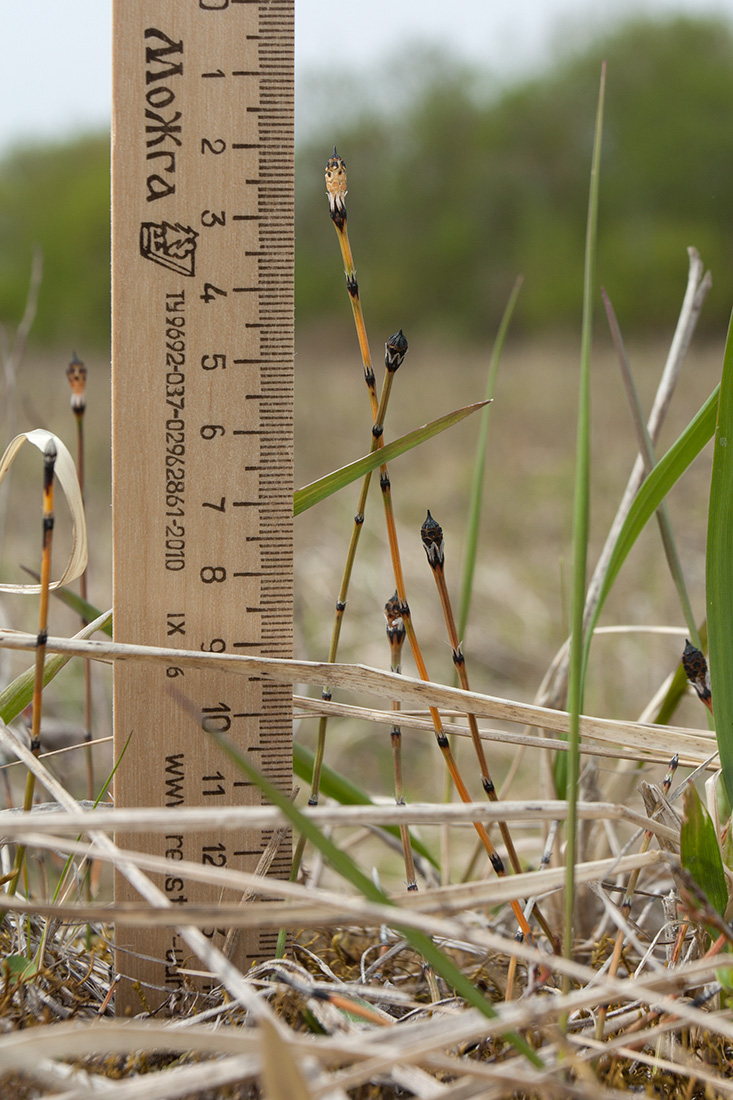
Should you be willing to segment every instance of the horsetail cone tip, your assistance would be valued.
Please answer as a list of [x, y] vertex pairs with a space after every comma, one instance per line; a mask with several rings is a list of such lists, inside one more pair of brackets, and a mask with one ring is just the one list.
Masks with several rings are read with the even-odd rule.
[[346, 214], [345, 197], [347, 193], [347, 179], [345, 163], [338, 154], [334, 145], [333, 154], [327, 161], [325, 173], [326, 190], [328, 198], [331, 218], [340, 230], [346, 222]]
[[401, 645], [404, 640], [406, 632], [402, 615], [402, 610], [397, 591], [386, 603], [384, 611], [387, 634], [391, 645]]
[[394, 372], [401, 366], [408, 349], [408, 342], [401, 329], [388, 339], [385, 345], [385, 366], [388, 372]]
[[709, 672], [706, 660], [702, 652], [686, 640], [686, 645], [682, 657], [682, 665], [688, 680], [694, 688], [701, 700], [707, 703], [711, 698], [711, 689]]
[[67, 369], [66, 374], [72, 390], [71, 399], [71, 404], [72, 410], [76, 413], [80, 413], [84, 411], [86, 402], [85, 395], [85, 390], [87, 370], [83, 362], [73, 353], [72, 358]]
[[434, 519], [429, 511], [421, 529], [421, 538], [429, 563], [433, 569], [444, 566], [444, 545], [443, 530], [439, 523]]

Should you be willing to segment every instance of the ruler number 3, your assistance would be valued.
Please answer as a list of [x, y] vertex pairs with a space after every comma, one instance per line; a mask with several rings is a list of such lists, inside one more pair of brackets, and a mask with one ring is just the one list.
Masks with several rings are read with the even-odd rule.
[[201, 222], [204, 227], [212, 227], [217, 225], [224, 226], [226, 225], [226, 213], [222, 210], [217, 213], [206, 208], [201, 215]]

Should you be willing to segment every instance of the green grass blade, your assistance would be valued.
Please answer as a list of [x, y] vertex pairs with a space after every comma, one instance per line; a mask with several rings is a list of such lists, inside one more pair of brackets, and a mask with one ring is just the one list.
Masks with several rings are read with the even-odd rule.
[[298, 515], [366, 474], [460, 422], [486, 405], [484, 400], [446, 414], [355, 461], [294, 492], [294, 515]]
[[[573, 944], [573, 911], [575, 896], [575, 868], [577, 825], [577, 806], [580, 752], [579, 724], [583, 701], [583, 623], [586, 591], [590, 501], [590, 371], [593, 307], [595, 292], [599, 182], [606, 72], [604, 63], [602, 67], [596, 115], [585, 247], [582, 335], [573, 526], [573, 563], [568, 698], [569, 724], [569, 750], [567, 754], [567, 779], [566, 792], [568, 801], [563, 952], [566, 958], [572, 958]], [[563, 988], [567, 992], [570, 981], [563, 979]]]
[[585, 641], [584, 667], [586, 666], [593, 633], [606, 599], [631, 549], [648, 521], [656, 512], [663, 499], [712, 437], [714, 431], [718, 403], [719, 387], [716, 388], [706, 402], [683, 432], [657, 464], [640, 487], [618, 536], [599, 592], [597, 604], [589, 621]]
[[[7, 724], [17, 717], [32, 700], [35, 669], [31, 667], [14, 679], [0, 694], [0, 719]], [[43, 680], [44, 687], [58, 674], [71, 658], [66, 656], [54, 655], [46, 658], [44, 665]]]
[[723, 782], [729, 802], [733, 804], [733, 524], [731, 520], [733, 505], [733, 319], [729, 328], [724, 357], [713, 459], [708, 521], [706, 569], [706, 595], [709, 641], [709, 663], [715, 719]]
[[[91, 622], [97, 619], [103, 613], [99, 609], [65, 586], [52, 590], [52, 595], [72, 609], [86, 622]], [[100, 629], [111, 638], [113, 634], [112, 621], [110, 617]], [[26, 566], [22, 566], [23, 570], [38, 583], [40, 579], [40, 574]]]
[[[113, 780], [114, 776], [124, 757], [132, 737], [132, 731], [128, 736], [126, 741], [109, 774], [105, 780], [101, 788], [94, 801], [93, 808], [97, 808], [107, 792]], [[57, 882], [56, 887], [52, 896], [52, 902], [57, 902], [65, 883], [66, 876], [71, 865], [76, 857], [72, 854], [69, 854]], [[82, 838], [83, 834], [77, 834], [77, 842]]]
[[[479, 535], [491, 408], [488, 404], [481, 416], [470, 495], [465, 557], [463, 566], [457, 625], [459, 638], [465, 638], [478, 550]], [[492, 352], [484, 397], [488, 402], [493, 399], [500, 360], [509, 326], [523, 281], [521, 276], [516, 280], [505, 309], [497, 334]]]
[[[372, 805], [373, 801], [368, 794], [358, 787], [342, 774], [323, 763], [321, 770], [320, 789], [325, 796], [333, 799], [342, 805]], [[314, 752], [294, 740], [293, 747], [293, 770], [298, 777], [310, 785], [312, 778], [314, 759]], [[425, 859], [435, 868], [439, 869], [439, 861], [422, 842], [410, 833], [412, 849]], [[398, 826], [381, 826], [382, 830], [400, 840], [400, 832]]]
[[[7, 724], [17, 717], [32, 700], [35, 672], [35, 668], [31, 667], [14, 679], [0, 694], [0, 719]], [[70, 660], [70, 656], [54, 655], [46, 658], [44, 665], [43, 681], [44, 686], [52, 680]], [[111, 622], [112, 612], [110, 611], [99, 617], [75, 636], [78, 638], [88, 638]]]
[[[225, 752], [247, 778], [258, 786], [266, 798], [283, 812], [295, 830], [305, 836], [327, 859], [335, 871], [371, 902], [394, 907], [395, 916], [393, 926], [411, 945], [458, 994], [489, 1018], [496, 1019], [497, 1013], [493, 1006], [447, 955], [442, 952], [428, 935], [400, 924], [398, 906], [366, 875], [359, 869], [349, 855], [340, 849], [308, 818], [295, 807], [286, 794], [277, 788], [263, 775], [221, 734], [209, 731]], [[542, 1069], [543, 1062], [524, 1039], [514, 1032], [507, 1032], [505, 1038], [533, 1065]]]
[[684, 813], [681, 828], [681, 864], [691, 875], [717, 913], [723, 917], [728, 901], [728, 892], [725, 872], [713, 822], [693, 785], [688, 783], [683, 796]]

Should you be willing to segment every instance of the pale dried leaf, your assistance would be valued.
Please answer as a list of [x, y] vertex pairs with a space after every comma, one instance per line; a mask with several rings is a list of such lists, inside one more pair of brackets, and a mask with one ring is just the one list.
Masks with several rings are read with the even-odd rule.
[[[72, 548], [65, 568], [59, 579], [51, 582], [50, 588], [57, 588], [70, 583], [81, 575], [86, 568], [88, 555], [86, 523], [82, 496], [74, 462], [66, 446], [57, 436], [43, 429], [36, 429], [18, 435], [11, 441], [0, 460], [0, 483], [2, 482], [24, 444], [29, 441], [43, 454], [49, 440], [54, 442], [57, 454], [54, 470], [68, 503], [72, 519]], [[0, 592], [31, 594], [38, 594], [42, 588], [39, 584], [6, 584], [0, 584]]]

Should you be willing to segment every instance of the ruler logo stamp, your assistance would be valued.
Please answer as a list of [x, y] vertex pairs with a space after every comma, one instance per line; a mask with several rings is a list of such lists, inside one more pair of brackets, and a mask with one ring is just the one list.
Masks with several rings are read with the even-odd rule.
[[198, 233], [191, 228], [178, 223], [174, 224], [165, 221], [160, 223], [142, 222], [140, 229], [140, 253], [142, 257], [187, 277], [193, 277], [195, 273], [195, 256]]

